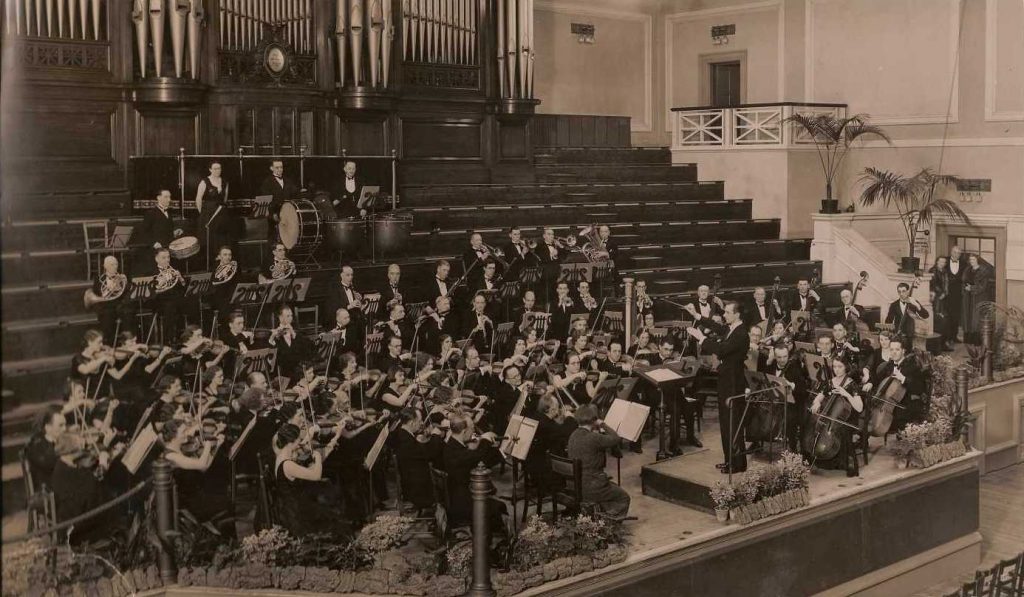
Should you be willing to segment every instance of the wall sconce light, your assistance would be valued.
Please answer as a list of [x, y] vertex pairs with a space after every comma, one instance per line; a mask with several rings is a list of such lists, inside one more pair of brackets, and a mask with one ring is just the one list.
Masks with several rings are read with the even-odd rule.
[[736, 29], [735, 24], [730, 24], [728, 25], [717, 25], [711, 27], [711, 35], [714, 45], [727, 45], [729, 42], [729, 35], [735, 35]]
[[595, 43], [595, 32], [596, 28], [593, 24], [575, 23], [571, 23], [571, 32], [577, 39], [578, 43], [585, 44], [591, 44]]

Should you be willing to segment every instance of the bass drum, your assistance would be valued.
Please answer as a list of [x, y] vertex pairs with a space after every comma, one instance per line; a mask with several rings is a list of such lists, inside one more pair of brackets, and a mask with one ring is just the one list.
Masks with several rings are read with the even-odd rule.
[[366, 220], [359, 218], [347, 218], [325, 222], [325, 234], [327, 244], [333, 249], [347, 255], [354, 254], [364, 245], [366, 237]]
[[375, 216], [373, 220], [373, 229], [374, 233], [373, 244], [375, 253], [380, 256], [385, 256], [397, 254], [406, 248], [411, 234], [413, 223], [413, 216], [411, 212], [393, 212]]
[[322, 229], [323, 219], [319, 211], [311, 201], [304, 199], [284, 202], [280, 210], [278, 231], [281, 242], [289, 252], [295, 251], [299, 252], [312, 253], [322, 242]]

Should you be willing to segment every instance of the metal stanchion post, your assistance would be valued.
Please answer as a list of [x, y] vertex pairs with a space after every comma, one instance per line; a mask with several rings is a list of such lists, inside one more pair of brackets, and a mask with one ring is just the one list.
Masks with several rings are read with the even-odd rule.
[[494, 494], [495, 490], [490, 478], [490, 471], [481, 463], [472, 471], [470, 487], [473, 502], [472, 523], [473, 563], [472, 580], [469, 589], [465, 595], [469, 597], [494, 597], [496, 593], [491, 584], [489, 557], [490, 532], [489, 523], [489, 506], [490, 496]]
[[[967, 367], [961, 366], [955, 370], [955, 376], [956, 392], [959, 404], [959, 410], [963, 420], [966, 421], [969, 417], [969, 405], [968, 401], [969, 381], [969, 373]], [[966, 447], [970, 447], [969, 433], [967, 425], [964, 425], [961, 430], [961, 439]]]
[[[153, 464], [153, 490], [155, 494], [156, 516], [157, 531], [162, 543], [169, 540], [169, 534], [174, 530], [174, 519], [175, 515], [173, 501], [174, 483], [172, 473], [173, 467], [169, 461], [162, 457]], [[158, 564], [161, 577], [165, 585], [177, 584], [177, 572], [172, 552], [167, 549], [161, 547], [158, 559]]]
[[991, 383], [993, 380], [992, 368], [993, 364], [993, 349], [994, 321], [991, 315], [987, 315], [983, 317], [981, 324], [981, 343], [984, 354], [982, 364], [982, 374], [986, 383]]

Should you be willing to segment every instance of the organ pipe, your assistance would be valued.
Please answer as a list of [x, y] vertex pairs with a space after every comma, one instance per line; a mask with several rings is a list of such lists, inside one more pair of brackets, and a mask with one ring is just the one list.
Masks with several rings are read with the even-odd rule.
[[165, 20], [163, 10], [163, 4], [162, 0], [149, 0], [149, 13], [153, 52], [155, 59], [155, 70], [157, 78], [161, 76], [162, 68], [163, 44], [164, 26]]
[[383, 0], [382, 9], [383, 7], [382, 16], [384, 23], [384, 37], [382, 45], [381, 59], [382, 67], [382, 82], [384, 87], [388, 87], [390, 79], [390, 65], [392, 49], [392, 44], [394, 43], [395, 31], [394, 25], [392, 19], [392, 10], [390, 0]]
[[347, 43], [346, 39], [348, 22], [348, 11], [344, 0], [338, 0], [336, 12], [336, 17], [337, 21], [336, 26], [336, 47], [338, 63], [340, 72], [339, 80], [344, 87], [346, 71], [346, 51]]
[[368, 25], [365, 29], [369, 31], [369, 66], [370, 82], [371, 86], [376, 87], [379, 82], [379, 58], [382, 34], [383, 34], [383, 20], [381, 4], [382, 0], [369, 0], [368, 9], [365, 14]]
[[93, 34], [94, 40], [100, 40], [101, 16], [101, 4], [100, 0], [91, 0], [93, 28]]
[[199, 72], [201, 37], [201, 29], [205, 16], [203, 4], [203, 0], [191, 0], [188, 24], [188, 43], [190, 62], [190, 69], [192, 79], [199, 79]]
[[148, 46], [148, 30], [147, 26], [148, 16], [147, 11], [149, 0], [134, 0], [132, 19], [135, 24], [137, 57], [141, 75], [144, 79], [146, 76], [146, 54]]
[[186, 23], [188, 17], [189, 7], [189, 0], [168, 0], [167, 9], [170, 17], [171, 37], [174, 69], [176, 77], [181, 78], [183, 67], [183, 57], [185, 45]]
[[357, 88], [360, 84], [360, 69], [362, 62], [362, 51], [363, 27], [364, 13], [362, 0], [351, 0], [350, 10], [349, 27], [353, 69], [353, 82]]

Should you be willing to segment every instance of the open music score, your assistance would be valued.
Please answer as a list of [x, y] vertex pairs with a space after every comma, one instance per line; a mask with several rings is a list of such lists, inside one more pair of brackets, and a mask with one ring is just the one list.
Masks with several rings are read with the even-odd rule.
[[250, 420], [230, 449], [229, 456], [229, 460], [234, 461], [256, 424], [259, 417], [255, 415], [250, 418]]
[[507, 457], [511, 457], [521, 461], [525, 461], [529, 453], [532, 442], [539, 425], [539, 421], [520, 415], [513, 415], [510, 419], [504, 435], [505, 439], [500, 443], [499, 451]]
[[642, 372], [641, 375], [647, 378], [656, 384], [683, 380], [684, 377], [669, 367], [657, 367]]
[[155, 283], [155, 276], [143, 276], [139, 277], [132, 277], [128, 288], [125, 294], [129, 300], [147, 300], [153, 296]]
[[192, 274], [187, 277], [187, 283], [185, 289], [185, 297], [194, 297], [204, 295], [210, 292], [212, 288], [212, 272], [204, 272], [202, 273]]
[[803, 359], [803, 364], [810, 379], [814, 380], [818, 379], [819, 372], [824, 369], [827, 375], [830, 375], [825, 359], [820, 355], [814, 354], [809, 352], [804, 354]]
[[241, 357], [236, 360], [236, 365], [234, 375], [234, 379], [243, 379], [250, 374], [256, 372], [260, 372], [269, 377], [275, 374], [277, 359], [277, 348], [252, 349], [239, 356]]
[[142, 463], [157, 442], [157, 434], [152, 425], [145, 425], [136, 436], [122, 458], [122, 463], [129, 473], [136, 474]]
[[604, 423], [615, 431], [618, 436], [632, 442], [638, 441], [650, 412], [650, 407], [641, 403], [631, 402], [615, 398], [604, 418]]
[[375, 441], [368, 453], [363, 463], [366, 470], [372, 471], [383, 449], [391, 430], [389, 424], [384, 424]]
[[299, 278], [288, 278], [274, 281], [270, 284], [250, 283], [240, 283], [236, 285], [231, 300], [232, 305], [286, 302], [290, 303], [303, 302], [310, 287], [311, 277], [303, 277]]

